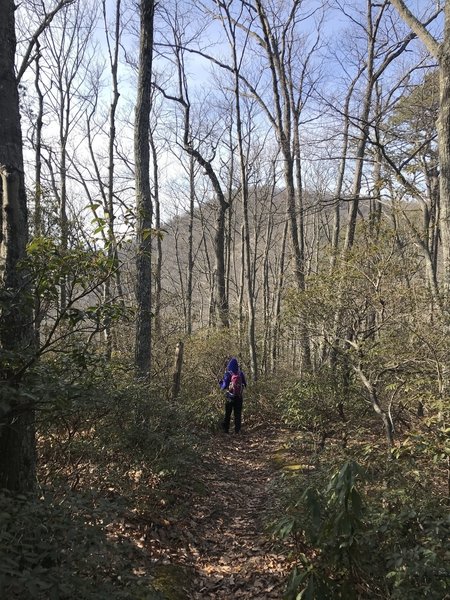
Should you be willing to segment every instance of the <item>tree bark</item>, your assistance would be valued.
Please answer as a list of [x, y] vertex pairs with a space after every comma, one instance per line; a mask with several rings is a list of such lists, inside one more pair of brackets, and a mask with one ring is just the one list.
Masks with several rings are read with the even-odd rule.
[[192, 317], [193, 277], [194, 262], [193, 245], [194, 221], [195, 199], [195, 167], [194, 158], [190, 156], [189, 159], [189, 212], [188, 235], [188, 253], [186, 303], [187, 304], [186, 325], [186, 333], [191, 336], [192, 330]]
[[[110, 261], [115, 263], [115, 277], [118, 297], [123, 303], [123, 293], [120, 270], [116, 236], [114, 223], [115, 217], [114, 195], [115, 191], [115, 155], [116, 133], [116, 113], [120, 96], [118, 84], [118, 62], [119, 58], [121, 10], [121, 0], [116, 0], [115, 12], [114, 45], [111, 49], [108, 32], [106, 14], [106, 0], [103, 0], [103, 11], [111, 70], [112, 90], [112, 97], [109, 114], [108, 164], [108, 184], [106, 204], [106, 212], [108, 224], [108, 233], [107, 250]], [[105, 324], [106, 356], [111, 359], [113, 348], [113, 340], [109, 317]], [[105, 302], [109, 303], [111, 299], [111, 282], [109, 278], [105, 283]]]
[[[4, 306], [0, 318], [0, 350], [24, 356], [33, 340], [32, 316], [26, 302], [20, 302], [25, 289], [25, 276], [18, 268], [18, 262], [25, 257], [27, 238], [27, 212], [24, 180], [22, 140], [20, 121], [18, 88], [14, 68], [16, 44], [14, 11], [15, 7], [13, 0], [0, 0], [0, 106], [0, 197], [1, 205], [0, 254], [1, 292]], [[33, 491], [35, 487], [35, 445], [34, 408], [29, 400], [20, 399], [20, 389], [14, 400], [3, 397], [0, 406], [0, 487], [18, 491]], [[0, 373], [4, 385], [19, 388], [20, 382], [14, 380], [14, 373], [3, 367]]]
[[439, 115], [437, 123], [438, 133], [440, 180], [440, 224], [442, 244], [444, 287], [445, 306], [448, 306], [450, 294], [450, 4], [448, 1], [445, 6], [446, 19], [444, 40], [441, 46], [439, 61], [439, 72], [440, 92]]
[[181, 383], [181, 375], [183, 360], [183, 355], [184, 345], [182, 341], [179, 341], [176, 347], [175, 356], [172, 390], [171, 395], [173, 401], [178, 397], [180, 391]]
[[154, 273], [155, 286], [154, 301], [153, 303], [154, 307], [155, 334], [158, 338], [161, 334], [161, 311], [162, 283], [161, 279], [162, 275], [162, 264], [163, 260], [161, 230], [161, 206], [159, 188], [159, 175], [158, 154], [153, 130], [150, 130], [150, 145], [152, 152], [153, 184], [154, 209], [155, 217], [156, 245], [156, 257]]
[[355, 369], [360, 379], [368, 392], [373, 409], [380, 418], [384, 427], [387, 443], [389, 448], [392, 448], [394, 440], [394, 429], [392, 421], [389, 414], [384, 410], [382, 408], [379, 401], [376, 387], [365, 375], [360, 366], [354, 368]]
[[43, 234], [42, 211], [42, 183], [41, 179], [42, 167], [42, 132], [44, 108], [44, 98], [40, 84], [40, 44], [37, 42], [36, 58], [35, 62], [36, 66], [35, 83], [35, 88], [38, 98], [38, 111], [36, 117], [35, 146], [34, 145], [35, 157], [35, 196], [34, 229], [34, 236], [40, 236]]
[[[190, 105], [188, 100], [180, 97], [178, 101], [184, 106], [185, 117], [183, 143], [185, 151], [196, 160], [197, 164], [203, 168], [213, 187], [218, 202], [216, 218], [216, 224], [214, 240], [215, 260], [214, 276], [215, 278], [215, 288], [217, 292], [216, 304], [221, 325], [227, 329], [229, 326], [229, 306], [227, 293], [225, 255], [226, 221], [226, 215], [229, 208], [229, 204], [226, 200], [219, 180], [211, 162], [204, 157], [193, 145], [190, 135]], [[179, 76], [184, 77], [184, 73]], [[181, 68], [181, 62], [179, 66]]]
[[135, 364], [137, 375], [141, 377], [150, 377], [151, 366], [152, 336], [152, 305], [151, 288], [152, 268], [151, 264], [152, 236], [152, 203], [149, 172], [150, 164], [149, 133], [151, 102], [151, 83], [153, 50], [154, 0], [140, 0], [140, 40], [138, 85], [135, 118], [134, 146], [135, 160], [136, 209], [137, 217], [137, 254], [136, 265], [137, 273], [136, 294], [137, 308], [135, 354]]
[[439, 65], [439, 114], [437, 122], [440, 177], [440, 224], [442, 247], [444, 306], [448, 305], [450, 293], [450, 3], [446, 1], [444, 9], [445, 18], [444, 39], [440, 44], [426, 28], [425, 24], [421, 23], [408, 8], [403, 0], [391, 0], [391, 4], [396, 8], [401, 17], [427, 48], [431, 55], [438, 59]]

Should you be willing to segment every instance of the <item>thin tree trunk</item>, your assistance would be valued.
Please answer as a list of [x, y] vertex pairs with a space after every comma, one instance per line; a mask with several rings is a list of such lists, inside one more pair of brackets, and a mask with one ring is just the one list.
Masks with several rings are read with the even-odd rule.
[[151, 288], [152, 268], [151, 264], [152, 244], [152, 203], [149, 172], [150, 165], [149, 134], [151, 103], [151, 84], [153, 49], [153, 29], [155, 0], [140, 0], [140, 37], [139, 68], [134, 141], [137, 227], [137, 258], [136, 262], [137, 272], [136, 297], [137, 303], [135, 362], [137, 374], [142, 377], [150, 377], [152, 353], [152, 299]]
[[217, 209], [215, 235], [214, 240], [215, 260], [214, 275], [217, 294], [216, 304], [219, 315], [219, 319], [222, 326], [228, 328], [229, 326], [229, 311], [226, 280], [225, 249], [226, 223], [226, 216], [229, 204], [226, 200], [218, 178], [211, 163], [202, 156], [199, 151], [193, 148], [191, 138], [189, 134], [190, 128], [190, 106], [188, 101], [182, 100], [181, 102], [184, 107], [185, 113], [185, 118], [184, 137], [183, 141], [186, 152], [196, 160], [199, 165], [203, 168], [211, 183], [215, 192], [218, 203]]
[[288, 229], [288, 221], [286, 221], [283, 232], [280, 254], [279, 269], [277, 283], [275, 293], [275, 300], [274, 317], [272, 329], [272, 372], [276, 372], [276, 369], [279, 352], [279, 337], [281, 308], [281, 302], [283, 289], [287, 239]]
[[42, 167], [42, 133], [44, 106], [44, 97], [40, 85], [40, 45], [38, 41], [36, 49], [36, 56], [35, 63], [36, 67], [35, 82], [35, 88], [38, 99], [38, 109], [36, 117], [35, 144], [35, 201], [34, 224], [34, 235], [38, 237], [43, 234], [42, 211], [42, 183], [41, 179]]
[[155, 214], [156, 242], [156, 260], [154, 276], [155, 283], [154, 308], [154, 317], [155, 325], [154, 327], [156, 336], [161, 336], [161, 307], [162, 285], [161, 276], [162, 278], [162, 264], [163, 258], [162, 249], [161, 226], [161, 213], [159, 187], [159, 177], [158, 158], [156, 145], [154, 141], [153, 131], [151, 130], [149, 134], [150, 138], [150, 145], [152, 152], [153, 184], [153, 191]]
[[[111, 69], [112, 87], [112, 99], [110, 107], [109, 120], [108, 163], [108, 189], [106, 203], [106, 209], [108, 225], [108, 240], [107, 247], [108, 257], [115, 265], [114, 273], [118, 296], [123, 303], [123, 294], [114, 222], [115, 218], [114, 201], [115, 179], [115, 154], [116, 132], [116, 115], [119, 98], [120, 96], [118, 86], [118, 59], [120, 39], [121, 0], [116, 0], [114, 39], [114, 46], [111, 50], [108, 34], [107, 38]], [[113, 349], [113, 342], [111, 328], [109, 319], [107, 319], [105, 325], [106, 353], [110, 359]], [[105, 303], [111, 302], [111, 281], [109, 278], [105, 283]], [[105, 26], [106, 28], [106, 2], [103, 0], [103, 10]]]
[[444, 301], [447, 308], [450, 302], [450, 2], [445, 3], [445, 34], [440, 53], [439, 70], [440, 94], [439, 116], [437, 121], [438, 131], [440, 182], [440, 225], [443, 261]]
[[355, 369], [362, 382], [368, 391], [372, 406], [377, 415], [380, 417], [384, 427], [387, 443], [389, 448], [393, 447], [394, 437], [394, 429], [392, 421], [389, 414], [384, 410], [382, 408], [379, 401], [376, 387], [367, 378], [360, 367], [355, 368]]
[[[35, 88], [38, 99], [38, 108], [36, 118], [35, 143], [35, 184], [34, 229], [34, 236], [39, 237], [43, 235], [42, 208], [42, 134], [44, 107], [44, 97], [40, 85], [40, 45], [37, 40], [36, 49], [36, 56], [35, 63], [36, 67], [35, 80]], [[37, 294], [34, 301], [35, 324], [34, 325], [36, 347], [40, 346], [40, 335], [41, 323], [43, 316], [41, 313], [41, 299]]]
[[179, 341], [176, 347], [174, 368], [172, 380], [172, 389], [171, 394], [172, 400], [177, 399], [179, 395], [181, 387], [181, 376], [183, 361], [183, 355], [184, 345], [182, 341]]
[[[60, 94], [60, 121], [59, 125], [60, 137], [60, 157], [59, 180], [60, 192], [59, 197], [60, 201], [59, 212], [60, 238], [60, 244], [62, 253], [67, 252], [68, 246], [68, 235], [67, 198], [67, 171], [66, 166], [67, 154], [66, 150], [67, 140], [67, 127], [65, 121], [65, 117], [66, 111], [64, 105], [64, 95], [61, 87]], [[64, 313], [67, 303], [67, 277], [62, 277], [60, 288], [60, 311]]]
[[243, 226], [242, 230], [243, 240], [243, 251], [245, 258], [245, 264], [242, 265], [245, 273], [245, 279], [247, 300], [248, 324], [247, 334], [249, 349], [251, 377], [255, 382], [258, 376], [257, 355], [255, 331], [254, 281], [251, 266], [251, 258], [250, 231], [248, 209], [249, 195], [247, 173], [247, 162], [244, 149], [244, 141], [242, 129], [241, 104], [241, 97], [239, 81], [239, 63], [237, 55], [236, 40], [236, 34], [229, 11], [227, 11], [231, 40], [231, 47], [233, 59], [234, 75], [234, 91], [236, 115], [236, 129], [238, 141], [240, 173], [240, 181], [243, 219]]
[[265, 247], [263, 253], [263, 266], [262, 270], [263, 274], [263, 327], [264, 335], [263, 340], [262, 363], [261, 367], [265, 376], [267, 375], [269, 367], [269, 355], [271, 355], [272, 339], [271, 341], [273, 325], [272, 321], [273, 315], [273, 303], [271, 303], [273, 296], [269, 279], [270, 269], [270, 249], [272, 245], [272, 241], [274, 228], [274, 213], [273, 192], [272, 190], [270, 208], [267, 212], [267, 220], [265, 236]]
[[245, 229], [244, 224], [242, 224], [240, 234], [241, 241], [239, 285], [238, 288], [238, 308], [239, 330], [239, 343], [240, 349], [242, 348], [243, 332], [245, 319], [244, 314], [245, 281]]
[[[296, 205], [298, 213], [298, 232], [299, 260], [301, 264], [302, 275], [301, 279], [303, 292], [306, 288], [305, 281], [306, 268], [305, 253], [305, 232], [302, 169], [300, 145], [299, 124], [300, 115], [293, 105], [292, 107], [294, 118], [293, 145], [293, 152], [295, 163], [295, 176], [297, 196], [297, 200]], [[302, 370], [309, 371], [311, 368], [311, 352], [306, 318], [304, 317], [301, 322], [300, 329], [302, 352]]]
[[188, 236], [188, 262], [187, 285], [187, 308], [186, 331], [189, 336], [192, 332], [192, 307], [193, 285], [193, 270], [194, 266], [193, 247], [193, 230], [194, 222], [195, 200], [195, 178], [194, 159], [191, 155], [189, 158], [189, 213]]
[[332, 251], [331, 253], [330, 270], [332, 273], [334, 271], [338, 254], [340, 231], [340, 216], [343, 186], [346, 167], [349, 142], [349, 128], [350, 124], [349, 111], [350, 102], [354, 91], [355, 86], [361, 74], [361, 70], [352, 82], [347, 93], [343, 109], [344, 121], [343, 137], [340, 164], [339, 162], [338, 176], [335, 191], [335, 196], [334, 200], [335, 204], [333, 230], [331, 247]]

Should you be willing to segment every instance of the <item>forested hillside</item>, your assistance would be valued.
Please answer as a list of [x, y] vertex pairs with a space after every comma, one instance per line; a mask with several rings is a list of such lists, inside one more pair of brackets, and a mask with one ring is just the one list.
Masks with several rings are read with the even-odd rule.
[[[0, 2], [0, 598], [27, 600], [161, 599], [413, 600], [450, 598], [450, 446], [450, 3], [431, 0], [33, 0]], [[226, 390], [234, 356], [245, 374], [242, 423], [224, 420], [225, 404], [235, 417], [243, 398]]]

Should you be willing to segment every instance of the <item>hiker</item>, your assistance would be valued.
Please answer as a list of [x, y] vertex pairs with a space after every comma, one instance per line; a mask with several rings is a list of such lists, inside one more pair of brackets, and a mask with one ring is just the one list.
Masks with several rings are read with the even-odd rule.
[[222, 427], [225, 432], [229, 434], [230, 421], [232, 412], [234, 412], [234, 426], [236, 435], [240, 432], [243, 400], [243, 388], [247, 385], [244, 373], [240, 369], [237, 359], [233, 357], [229, 361], [223, 377], [219, 382], [221, 390], [225, 390], [225, 395], [226, 399], [225, 406], [225, 415], [222, 423]]

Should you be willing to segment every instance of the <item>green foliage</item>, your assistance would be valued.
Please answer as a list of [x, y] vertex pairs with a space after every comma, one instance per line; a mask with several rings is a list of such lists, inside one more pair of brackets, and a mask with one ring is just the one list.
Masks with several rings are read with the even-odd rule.
[[378, 531], [385, 536], [379, 536], [380, 550], [384, 550], [386, 565], [386, 577], [391, 593], [391, 598], [398, 600], [409, 598], [416, 600], [427, 598], [438, 600], [445, 598], [450, 589], [448, 574], [448, 567], [450, 556], [450, 550], [448, 544], [450, 537], [450, 520], [439, 516], [439, 513], [430, 512], [430, 508], [408, 506], [398, 514], [391, 514], [380, 521], [378, 525]]
[[275, 530], [281, 537], [302, 532], [310, 554], [303, 552], [298, 555], [299, 563], [292, 573], [288, 584], [287, 599], [307, 598], [311, 599], [338, 598], [348, 598], [357, 597], [353, 590], [354, 577], [361, 567], [361, 539], [364, 529], [363, 516], [364, 512], [362, 497], [356, 484], [363, 476], [363, 471], [359, 465], [349, 459], [331, 478], [327, 487], [322, 491], [308, 487], [290, 510], [291, 514], [288, 522], [285, 518], [276, 525]]
[[312, 475], [296, 475], [284, 480], [284, 516], [276, 522], [275, 531], [282, 538], [293, 539], [295, 550], [296, 566], [289, 579], [286, 598], [290, 600], [300, 598], [323, 599], [380, 598], [443, 599], [449, 591], [448, 571], [450, 527], [444, 500], [439, 500], [438, 489], [439, 481], [433, 482], [436, 491], [425, 488], [422, 483], [425, 471], [418, 470], [413, 446], [409, 445], [398, 454], [397, 460], [379, 463], [379, 451], [371, 454], [368, 447], [360, 456], [369, 466], [363, 469], [351, 459], [345, 461], [342, 467], [328, 480], [324, 471], [319, 470]]
[[144, 473], [173, 474], [183, 470], [191, 457], [197, 442], [188, 429], [190, 414], [183, 405], [170, 403], [160, 391], [142, 383], [136, 383], [124, 365], [111, 363], [94, 355], [84, 354], [80, 356], [65, 354], [55, 363], [47, 366], [46, 372], [41, 364], [40, 372], [47, 383], [40, 387], [42, 394], [47, 389], [47, 403], [42, 399], [39, 405], [44, 409], [38, 412], [39, 428], [42, 435], [41, 450], [46, 477], [54, 479], [61, 468], [61, 461], [68, 457], [63, 476], [81, 484], [85, 479], [85, 471], [92, 460], [97, 466], [98, 485], [107, 487], [110, 478], [116, 479], [110, 485], [121, 487], [120, 478], [128, 471], [140, 471]]
[[153, 587], [154, 573], [148, 552], [139, 541], [143, 534], [139, 527], [154, 517], [160, 519], [164, 509], [169, 510], [173, 503], [182, 504], [191, 484], [190, 469], [198, 460], [198, 441], [190, 430], [191, 415], [184, 405], [172, 405], [159, 391], [135, 382], [125, 364], [108, 363], [104, 358], [74, 347], [74, 351], [53, 356], [51, 361], [41, 361], [24, 379], [32, 391], [39, 410], [37, 416], [40, 490], [40, 500], [7, 494], [0, 496], [0, 597], [68, 600], [77, 597], [85, 599], [122, 598], [153, 600], [171, 597]]
[[350, 408], [353, 416], [360, 416], [362, 407], [354, 402], [355, 390], [350, 381], [324, 368], [318, 373], [305, 374], [301, 379], [282, 391], [276, 399], [277, 408], [284, 422], [291, 427], [312, 433], [316, 441], [320, 443], [325, 437], [333, 432], [337, 428], [342, 430], [344, 418], [348, 417]]
[[145, 565], [145, 552], [138, 550], [125, 535], [114, 541], [104, 526], [117, 520], [122, 508], [116, 503], [97, 497], [94, 503], [87, 497], [68, 493], [62, 501], [48, 495], [38, 500], [26, 496], [1, 493], [0, 501], [0, 597], [15, 600], [29, 599], [38, 600], [72, 600], [77, 597], [86, 600], [108, 600], [112, 598], [131, 598], [138, 600], [156, 600], [160, 597], [153, 589], [149, 571], [143, 567], [140, 576], [135, 574], [139, 565]]
[[35, 293], [43, 300], [55, 300], [58, 296], [61, 284], [68, 278], [70, 283], [70, 289], [73, 293], [72, 298], [80, 297], [98, 287], [112, 272], [115, 264], [101, 251], [96, 252], [80, 247], [73, 248], [68, 251], [62, 252], [55, 241], [49, 238], [34, 238], [27, 248], [27, 256], [20, 266], [27, 272], [34, 284]]
[[[414, 372], [405, 359], [399, 388], [388, 369], [380, 381], [380, 393], [398, 401], [398, 409], [392, 409], [393, 417], [407, 429], [392, 451], [392, 460], [384, 461], [381, 441], [370, 437], [363, 411], [355, 411], [358, 389], [337, 387], [333, 396], [322, 381], [318, 387], [313, 376], [306, 377], [279, 397], [279, 404], [287, 423], [293, 423], [297, 429], [305, 430], [307, 422], [315, 427], [336, 429], [339, 422], [333, 403], [328, 403], [328, 414], [320, 420], [319, 397], [341, 399], [345, 389], [353, 390], [353, 401], [345, 405], [347, 420], [345, 427], [349, 435], [347, 449], [339, 448], [333, 438], [321, 454], [314, 456], [313, 471], [297, 470], [282, 479], [283, 485], [277, 489], [283, 517], [277, 521], [276, 530], [280, 536], [294, 542], [296, 565], [288, 582], [287, 599], [307, 598], [316, 599], [386, 598], [441, 599], [448, 594], [448, 573], [450, 521], [446, 517], [445, 499], [448, 488], [448, 399], [437, 397], [437, 385], [431, 378]], [[344, 464], [328, 482], [324, 464], [336, 464], [343, 459]], [[422, 403], [429, 416], [417, 420], [415, 413], [418, 401]], [[397, 356], [408, 350], [417, 349], [411, 344], [398, 350]], [[365, 466], [365, 477], [354, 463], [355, 459]], [[305, 445], [291, 448], [304, 454]], [[389, 355], [387, 351], [379, 360], [385, 360]], [[375, 352], [371, 359], [375, 370]], [[437, 343], [433, 351], [439, 352]]]
[[[62, 253], [54, 240], [47, 238], [36, 238], [27, 246], [27, 256], [20, 262], [20, 268], [27, 277], [28, 285], [18, 297], [11, 298], [7, 293], [0, 296], [0, 305], [2, 316], [0, 326], [8, 331], [8, 311], [16, 310], [18, 306], [33, 308], [35, 312], [35, 325], [39, 331], [40, 343], [31, 343], [17, 351], [5, 354], [2, 368], [15, 385], [25, 374], [45, 354], [54, 353], [71, 355], [72, 363], [76, 356], [83, 361], [92, 350], [94, 336], [102, 332], [107, 325], [129, 318], [129, 312], [122, 302], [102, 302], [97, 291], [113, 273], [117, 265], [102, 252], [94, 252], [78, 246]], [[66, 296], [66, 305], [61, 309], [59, 300], [62, 287], [64, 287]]]
[[411, 88], [410, 92], [405, 94], [400, 97], [388, 122], [389, 127], [386, 144], [392, 157], [402, 162], [405, 156], [412, 157], [405, 166], [404, 170], [411, 173], [423, 172], [424, 166], [436, 168], [438, 151], [436, 141], [436, 122], [439, 110], [439, 74], [436, 69], [425, 74], [422, 82]]

